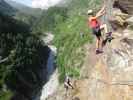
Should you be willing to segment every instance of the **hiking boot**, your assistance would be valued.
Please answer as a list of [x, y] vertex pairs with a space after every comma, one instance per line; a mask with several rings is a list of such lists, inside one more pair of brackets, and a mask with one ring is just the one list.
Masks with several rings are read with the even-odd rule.
[[110, 41], [114, 39], [113, 37], [109, 37], [108, 40], [108, 42], [112, 42]]
[[105, 38], [108, 40], [106, 41], [110, 42], [115, 38], [111, 36], [109, 36]]
[[112, 32], [106, 33], [107, 35], [106, 34], [106, 39], [108, 42], [112, 42], [110, 41], [114, 39], [112, 36]]
[[103, 51], [99, 49], [96, 49], [96, 54], [104, 53], [103, 52]]
[[112, 36], [112, 32], [108, 32], [107, 34], [106, 32], [106, 37], [111, 36]]

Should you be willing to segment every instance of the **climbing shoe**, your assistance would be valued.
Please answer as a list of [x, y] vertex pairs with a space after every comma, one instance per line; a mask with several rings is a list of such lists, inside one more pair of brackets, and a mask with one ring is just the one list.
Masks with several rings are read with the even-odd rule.
[[112, 42], [110, 41], [114, 39], [112, 36], [112, 32], [108, 32], [110, 33], [106, 33], [106, 39], [108, 42]]
[[107, 37], [108, 42], [112, 42], [110, 41], [114, 39], [113, 37]]
[[96, 49], [96, 54], [104, 53], [102, 52], [104, 51], [97, 49]]
[[106, 32], [106, 37], [111, 36], [112, 36], [112, 32], [108, 32], [107, 34]]

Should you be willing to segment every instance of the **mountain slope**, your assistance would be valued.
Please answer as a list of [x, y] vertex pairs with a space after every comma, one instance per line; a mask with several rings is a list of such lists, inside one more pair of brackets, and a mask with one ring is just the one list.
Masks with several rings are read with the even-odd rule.
[[[87, 17], [86, 12], [88, 8], [89, 3], [91, 3], [91, 5], [94, 5], [94, 2], [97, 0], [83, 0], [85, 1], [79, 0], [71, 0], [70, 4], [69, 2], [67, 8], [68, 8], [67, 13], [67, 17], [64, 18], [67, 18], [63, 21], [58, 23], [55, 28], [54, 31], [55, 36], [54, 43], [60, 51], [57, 56], [57, 61], [59, 72], [60, 72], [59, 77], [60, 81], [63, 81], [66, 73], [68, 73], [72, 76], [78, 77], [79, 75], [80, 77], [80, 68], [81, 68], [83, 63], [83, 59], [85, 55], [83, 46], [87, 43], [89, 42], [91, 43], [93, 39], [90, 33], [90, 29], [88, 28], [87, 21]], [[96, 7], [96, 8], [100, 6], [99, 3], [98, 4]]]
[[8, 4], [16, 9], [20, 12], [26, 14], [36, 16], [41, 14], [42, 10], [40, 9], [35, 8], [37, 9], [34, 8], [31, 8], [22, 4], [16, 2], [11, 0], [5, 0]]
[[[45, 81], [46, 79], [46, 71], [45, 73], [47, 60], [49, 53], [50, 49], [46, 46], [45, 47], [45, 43], [36, 35], [31, 33], [29, 25], [19, 20], [14, 19], [12, 16], [8, 16], [4, 14], [0, 13], [0, 100], [31, 100], [33, 94], [38, 90]], [[16, 98], [20, 97], [19, 98], [19, 99]]]
[[16, 11], [16, 9], [12, 7], [7, 3], [3, 0], [0, 0], [0, 12], [5, 14], [8, 15], [13, 15]]
[[[16, 2], [11, 0], [2, 0], [1, 5], [2, 5], [1, 8], [3, 7], [5, 9], [1, 9], [2, 14], [3, 13], [7, 12], [8, 14], [8, 15], [13, 13], [14, 16], [13, 17], [18, 20], [20, 20], [24, 22], [32, 27], [36, 22], [37, 19], [39, 19], [42, 13], [42, 10], [40, 9], [31, 8], [22, 4]], [[15, 9], [15, 12], [12, 11]]]

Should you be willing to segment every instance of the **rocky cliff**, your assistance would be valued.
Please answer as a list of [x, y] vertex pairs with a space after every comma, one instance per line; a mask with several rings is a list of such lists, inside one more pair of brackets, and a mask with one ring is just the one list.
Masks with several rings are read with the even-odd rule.
[[100, 55], [95, 55], [94, 49], [94, 44], [93, 44], [89, 46], [87, 45], [84, 47], [86, 51], [86, 56], [84, 60], [84, 64], [81, 70], [81, 76], [79, 80], [75, 80], [74, 83], [75, 89], [69, 91], [69, 95], [67, 96], [66, 96], [63, 88], [61, 86], [58, 90], [53, 96], [48, 99], [49, 100], [132, 100], [133, 96], [133, 76], [132, 78], [133, 72], [133, 21], [133, 1], [131, 0], [109, 0], [106, 2], [107, 8], [107, 13], [105, 22], [106, 22], [110, 25], [112, 32], [113, 30], [113, 35], [115, 39], [110, 43], [107, 44], [104, 48], [104, 53]]

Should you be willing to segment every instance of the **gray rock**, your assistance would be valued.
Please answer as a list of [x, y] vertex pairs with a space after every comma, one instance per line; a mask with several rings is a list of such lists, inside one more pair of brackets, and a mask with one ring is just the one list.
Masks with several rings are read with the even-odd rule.
[[129, 18], [125, 21], [128, 22], [129, 25], [133, 25], [133, 16]]

